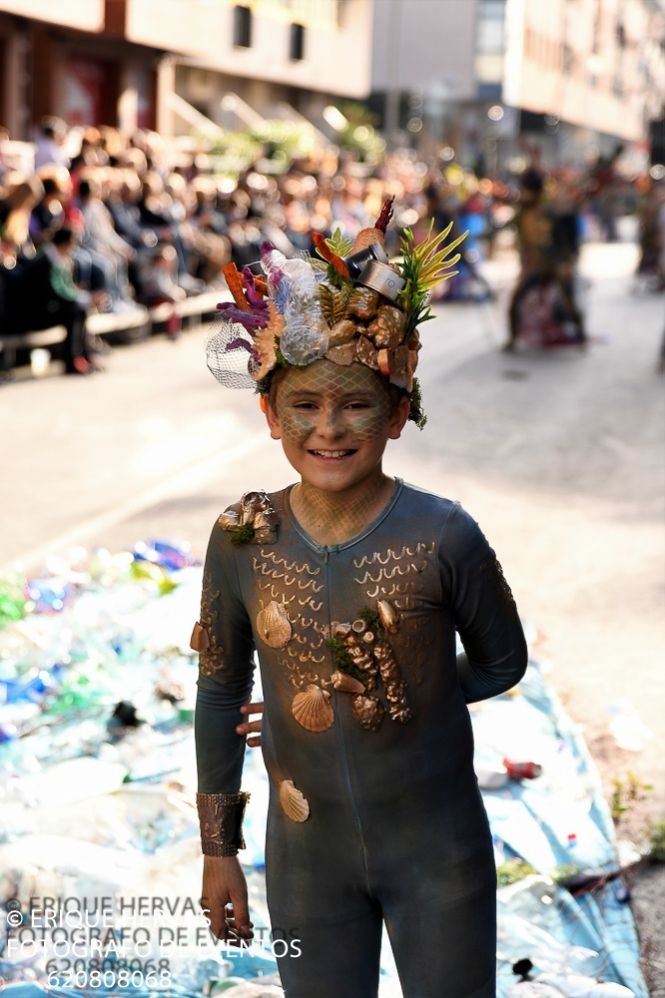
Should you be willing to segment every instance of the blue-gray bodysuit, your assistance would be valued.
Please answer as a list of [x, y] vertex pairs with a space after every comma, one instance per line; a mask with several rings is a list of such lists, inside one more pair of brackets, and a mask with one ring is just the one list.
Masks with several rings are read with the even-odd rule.
[[[397, 481], [390, 504], [362, 533], [342, 544], [322, 547], [309, 538], [291, 514], [288, 489], [269, 496], [279, 521], [273, 542], [235, 544], [221, 517], [212, 531], [205, 564], [201, 622], [209, 635], [209, 648], [201, 656], [195, 724], [200, 793], [233, 793], [240, 789], [246, 738], [236, 735], [240, 706], [251, 698], [254, 648], [258, 651], [265, 705], [260, 743], [271, 784], [266, 850], [267, 899], [274, 933], [298, 938], [301, 955], [278, 959], [287, 998], [368, 998], [377, 994], [382, 922], [386, 924], [404, 994], [410, 998], [493, 998], [495, 991], [495, 873], [491, 836], [473, 768], [473, 736], [467, 704], [499, 694], [517, 684], [526, 667], [526, 645], [515, 603], [494, 553], [476, 522], [459, 504]], [[460, 636], [466, 653], [456, 657], [455, 630]]]

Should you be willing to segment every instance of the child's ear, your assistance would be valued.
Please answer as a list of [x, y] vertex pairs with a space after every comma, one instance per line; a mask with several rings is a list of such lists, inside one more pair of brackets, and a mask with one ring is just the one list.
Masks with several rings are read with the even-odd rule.
[[399, 403], [390, 420], [389, 427], [389, 439], [398, 439], [408, 420], [410, 411], [410, 399], [405, 396], [400, 399]]
[[281, 427], [280, 422], [276, 414], [270, 405], [269, 395], [260, 395], [260, 407], [266, 417], [266, 421], [270, 430], [271, 439], [281, 439]]

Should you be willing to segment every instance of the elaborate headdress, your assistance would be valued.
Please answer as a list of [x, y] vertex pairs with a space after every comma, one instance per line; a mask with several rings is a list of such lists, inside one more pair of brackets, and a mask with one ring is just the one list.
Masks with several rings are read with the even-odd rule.
[[405, 230], [401, 243], [401, 258], [390, 264], [384, 248], [385, 232], [391, 216], [393, 198], [388, 198], [373, 228], [362, 229], [354, 241], [344, 237], [338, 228], [328, 240], [316, 231], [312, 237], [318, 257], [287, 258], [267, 242], [261, 246], [261, 277], [246, 266], [240, 273], [233, 263], [223, 269], [233, 300], [217, 306], [223, 314], [222, 328], [207, 342], [207, 365], [219, 382], [228, 387], [256, 387], [259, 392], [268, 392], [273, 373], [279, 368], [302, 367], [324, 358], [342, 366], [360, 362], [377, 371], [412, 397], [411, 418], [422, 425], [418, 384], [414, 378], [420, 346], [419, 325], [431, 318], [429, 291], [436, 284], [452, 276], [460, 254], [452, 255], [466, 233], [445, 244], [453, 223], [441, 233], [434, 233], [431, 222], [427, 237], [416, 246], [412, 231]]

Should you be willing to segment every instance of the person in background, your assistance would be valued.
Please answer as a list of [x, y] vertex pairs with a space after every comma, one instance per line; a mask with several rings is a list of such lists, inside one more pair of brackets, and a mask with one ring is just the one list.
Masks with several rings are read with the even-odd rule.
[[67, 126], [63, 119], [53, 116], [48, 116], [42, 119], [39, 135], [36, 140], [35, 161], [35, 170], [52, 165], [68, 168], [70, 164], [70, 159], [63, 147], [67, 136]]
[[42, 330], [58, 325], [64, 325], [66, 329], [64, 348], [65, 370], [67, 374], [78, 375], [87, 374], [99, 369], [93, 361], [86, 325], [87, 310], [90, 304], [90, 295], [79, 290], [72, 280], [74, 235], [70, 227], [63, 226], [54, 233], [52, 242], [46, 244], [35, 257], [5, 276], [5, 322], [10, 330], [17, 333]]

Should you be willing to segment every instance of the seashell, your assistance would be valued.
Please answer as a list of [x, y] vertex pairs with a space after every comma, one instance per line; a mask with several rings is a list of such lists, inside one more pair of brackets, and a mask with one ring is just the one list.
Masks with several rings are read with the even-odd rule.
[[378, 310], [376, 318], [368, 326], [367, 333], [372, 339], [377, 348], [395, 348], [400, 345], [405, 332], [406, 314], [399, 309], [391, 305], [382, 305]]
[[342, 692], [357, 693], [365, 693], [365, 687], [363, 683], [346, 673], [337, 671], [332, 674], [332, 682], [335, 689]]
[[356, 341], [356, 359], [360, 362], [374, 369], [378, 369], [378, 353], [371, 340], [361, 334]]
[[283, 606], [273, 600], [270, 604], [259, 612], [256, 619], [256, 627], [259, 637], [270, 647], [279, 649], [284, 648], [291, 638], [292, 634], [292, 627], [287, 612]]
[[351, 627], [354, 633], [361, 635], [366, 631], [367, 627], [366, 622], [359, 618], [352, 621]]
[[210, 644], [209, 637], [207, 630], [202, 626], [200, 622], [196, 622], [194, 626], [190, 640], [190, 648], [198, 652], [202, 652], [208, 650]]
[[351, 341], [331, 347], [325, 354], [325, 358], [341, 366], [350, 366], [356, 359], [356, 346], [355, 342]]
[[330, 702], [330, 693], [313, 684], [309, 684], [304, 692], [297, 693], [292, 702], [292, 713], [297, 722], [307, 730], [314, 732], [321, 732], [329, 728], [334, 723], [334, 712]]
[[377, 697], [366, 695], [356, 695], [353, 700], [353, 713], [356, 718], [366, 730], [377, 730], [382, 722], [385, 712], [383, 705]]
[[239, 503], [236, 503], [225, 510], [218, 518], [218, 523], [220, 527], [225, 530], [234, 530], [241, 525], [241, 508]]
[[309, 817], [310, 811], [308, 802], [300, 790], [295, 787], [292, 780], [287, 779], [280, 782], [279, 789], [279, 798], [281, 807], [287, 816], [292, 820], [298, 822], [304, 822]]
[[336, 347], [349, 341], [356, 335], [356, 327], [354, 322], [348, 319], [343, 319], [333, 325], [329, 338], [329, 347]]
[[398, 628], [399, 620], [398, 612], [394, 606], [390, 601], [382, 599], [377, 602], [377, 609], [381, 623], [386, 630], [392, 633], [396, 632]]
[[375, 634], [371, 631], [366, 631], [362, 637], [363, 642], [367, 644], [372, 644], [375, 640]]
[[335, 622], [332, 626], [332, 630], [334, 638], [343, 638], [347, 636], [350, 632], [351, 628], [351, 624], [344, 622]]
[[377, 291], [366, 287], [356, 287], [349, 299], [348, 308], [348, 314], [363, 320], [370, 320], [375, 316], [379, 303], [379, 295]]

